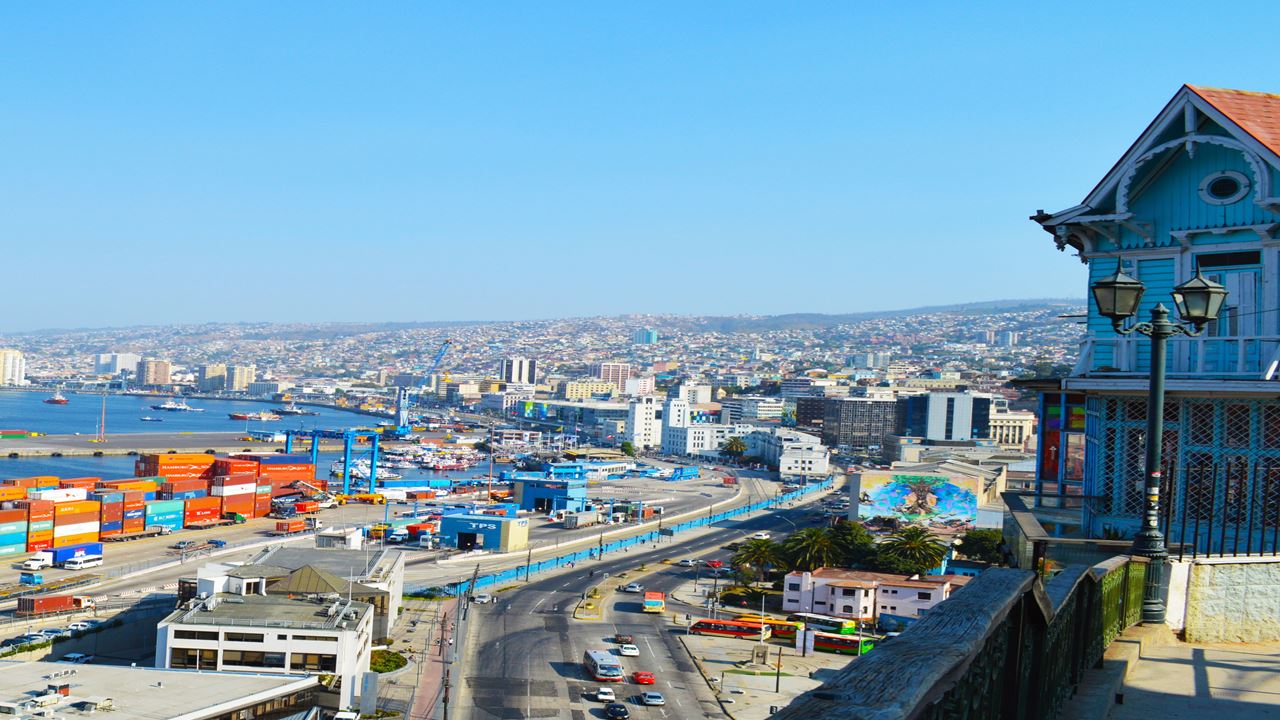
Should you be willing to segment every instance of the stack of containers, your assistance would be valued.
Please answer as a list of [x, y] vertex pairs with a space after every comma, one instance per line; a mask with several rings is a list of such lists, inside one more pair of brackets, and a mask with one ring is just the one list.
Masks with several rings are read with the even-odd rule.
[[184, 500], [204, 497], [208, 495], [207, 489], [208, 483], [201, 479], [190, 479], [186, 480], [174, 480], [163, 483], [160, 487], [158, 498], [164, 500]]
[[27, 550], [28, 515], [25, 509], [0, 510], [0, 559], [25, 554]]
[[54, 520], [55, 505], [52, 501], [34, 500], [22, 500], [14, 504], [27, 511], [28, 519], [27, 552], [35, 552], [49, 549], [53, 546]]
[[272, 486], [269, 478], [257, 478], [255, 486], [255, 498], [253, 516], [258, 518], [265, 517], [270, 514], [271, 510], [272, 492]]
[[217, 458], [210, 454], [167, 453], [143, 455], [135, 464], [135, 473], [138, 477], [157, 476], [170, 480], [179, 479], [211, 479], [214, 474], [213, 466]]
[[96, 490], [90, 493], [90, 499], [101, 503], [100, 527], [99, 533], [101, 537], [123, 534], [123, 508], [124, 496], [123, 492], [107, 490]]
[[87, 490], [92, 490], [101, 479], [100, 478], [86, 477], [84, 478], [77, 478], [63, 479], [58, 481], [57, 486], [63, 488], [81, 488]]
[[50, 501], [56, 503], [65, 503], [83, 501], [87, 499], [88, 491], [82, 488], [46, 488], [44, 489], [28, 489], [27, 494], [30, 499]]
[[0, 503], [4, 503], [24, 499], [27, 492], [26, 488], [14, 485], [2, 485], [0, 488]]
[[158, 499], [157, 489], [166, 479], [159, 477], [150, 477], [148, 478], [134, 478], [115, 480], [99, 483], [99, 487], [122, 491], [141, 491], [146, 493], [148, 500]]
[[78, 501], [55, 502], [54, 507], [53, 547], [61, 547], [98, 541], [101, 522], [101, 503], [97, 501], [80, 500]]
[[239, 460], [251, 458], [258, 462], [258, 477], [270, 479], [273, 486], [273, 495], [278, 496], [292, 494], [296, 492], [292, 485], [299, 480], [314, 484], [315, 470], [308, 455], [291, 455], [267, 453], [260, 453], [251, 455], [238, 455]]
[[234, 513], [248, 517], [253, 517], [254, 513], [257, 484], [257, 479], [251, 475], [234, 475], [214, 478], [209, 492], [212, 496], [222, 498], [222, 513]]
[[237, 475], [248, 474], [257, 477], [259, 474], [259, 464], [257, 460], [243, 457], [229, 457], [216, 460], [214, 466], [214, 477], [221, 476]]
[[137, 491], [127, 491], [122, 493], [124, 497], [123, 506], [123, 533], [135, 533], [145, 530], [146, 524], [146, 510], [145, 493]]
[[185, 501], [179, 500], [158, 500], [145, 503], [144, 527], [160, 526], [171, 530], [180, 530], [184, 524], [184, 507]]
[[182, 501], [184, 505], [182, 524], [184, 526], [198, 525], [221, 518], [222, 498], [217, 496], [213, 496]]

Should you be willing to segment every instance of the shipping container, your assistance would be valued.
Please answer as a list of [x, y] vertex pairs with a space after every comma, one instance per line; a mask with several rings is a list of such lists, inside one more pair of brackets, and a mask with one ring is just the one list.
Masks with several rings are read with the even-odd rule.
[[25, 542], [15, 545], [0, 545], [0, 558], [10, 558], [17, 556], [25, 555], [27, 551], [27, 544]]
[[63, 502], [55, 503], [54, 510], [55, 520], [65, 515], [80, 515], [88, 513], [99, 514], [100, 512], [101, 503], [96, 501], [84, 500], [79, 501]]
[[54, 524], [55, 529], [64, 526], [82, 524], [86, 522], [95, 522], [100, 520], [100, 512], [85, 512], [82, 513], [59, 515], [55, 517]]
[[19, 531], [0, 534], [0, 546], [19, 545], [25, 546], [28, 536], [26, 530]]
[[53, 536], [56, 540], [62, 537], [84, 535], [97, 532], [101, 524], [97, 518], [92, 521], [63, 525], [55, 525], [53, 532]]
[[58, 595], [19, 597], [15, 615], [27, 617], [70, 611], [80, 609], [87, 609], [95, 607], [93, 599], [87, 596]]
[[51, 489], [28, 489], [28, 497], [32, 499], [52, 501], [56, 503], [66, 503], [76, 501], [82, 501], [86, 500], [88, 491], [83, 488], [55, 488]]
[[27, 543], [27, 552], [37, 552], [52, 549], [52, 537], [37, 539], [29, 536]]
[[281, 520], [276, 523], [276, 533], [295, 533], [303, 531], [306, 526], [306, 521], [301, 519], [293, 520]]
[[33, 534], [40, 532], [46, 532], [51, 533], [53, 529], [54, 525], [52, 520], [34, 520], [28, 523], [28, 532]]

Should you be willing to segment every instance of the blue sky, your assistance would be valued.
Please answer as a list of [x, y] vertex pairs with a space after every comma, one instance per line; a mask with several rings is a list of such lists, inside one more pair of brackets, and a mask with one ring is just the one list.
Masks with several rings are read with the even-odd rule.
[[633, 313], [717, 314], [857, 311], [1000, 298], [1084, 295], [1084, 268], [1026, 218], [1038, 208], [1054, 211], [1077, 203], [1183, 82], [1280, 92], [1276, 50], [1233, 19], [1261, 29], [1280, 20], [1276, 2], [1239, 2], [1220, 20], [1202, 3], [1117, 3], [1050, 11], [1019, 2], [815, 3], [182, 3], [8, 4], [0, 8], [0, 129], [6, 141], [0, 168], [0, 253], [7, 309], [0, 329], [249, 320], [308, 321], [506, 319]]

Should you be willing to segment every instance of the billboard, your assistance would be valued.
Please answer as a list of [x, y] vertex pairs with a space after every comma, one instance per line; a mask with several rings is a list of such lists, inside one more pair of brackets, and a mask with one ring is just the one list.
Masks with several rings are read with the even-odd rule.
[[979, 478], [939, 474], [916, 474], [886, 471], [882, 472], [863, 472], [858, 477], [858, 518], [864, 520], [879, 517], [892, 517], [903, 523], [921, 525], [928, 527], [972, 528], [977, 520]]

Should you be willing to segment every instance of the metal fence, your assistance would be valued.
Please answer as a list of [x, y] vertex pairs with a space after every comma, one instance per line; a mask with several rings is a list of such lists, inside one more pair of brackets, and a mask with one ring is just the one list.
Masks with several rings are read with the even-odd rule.
[[774, 717], [786, 720], [817, 720], [868, 717], [892, 717], [910, 720], [992, 719], [1015, 720], [1054, 720], [1074, 693], [1087, 669], [1098, 665], [1106, 648], [1124, 629], [1139, 622], [1146, 563], [1138, 558], [1118, 557], [1093, 566], [1069, 566], [1044, 585], [1032, 571], [997, 567], [987, 570], [892, 641], [880, 643], [874, 651], [849, 664], [821, 687], [802, 695]]
[[1164, 498], [1162, 528], [1173, 551], [1181, 559], [1185, 557], [1272, 554], [1280, 552], [1280, 460], [1268, 459], [1251, 461], [1243, 459], [1202, 464], [1167, 473], [1162, 494]]

